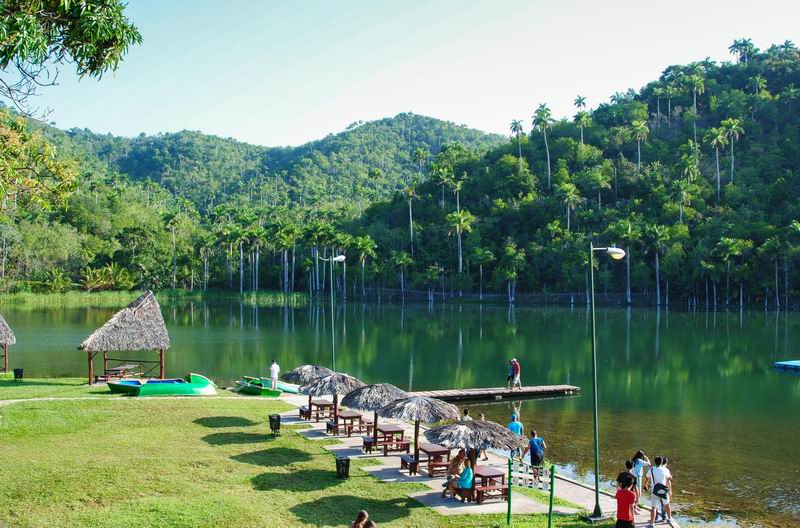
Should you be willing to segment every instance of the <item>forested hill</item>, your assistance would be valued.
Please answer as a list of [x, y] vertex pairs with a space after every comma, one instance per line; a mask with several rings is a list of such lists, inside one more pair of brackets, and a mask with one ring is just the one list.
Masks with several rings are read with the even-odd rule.
[[349, 204], [360, 207], [368, 202], [388, 195], [399, 188], [445, 145], [455, 143], [478, 149], [495, 146], [503, 141], [501, 137], [425, 116], [404, 113], [391, 118], [350, 125], [345, 131], [296, 147], [263, 147], [192, 131], [127, 138], [96, 134], [82, 129], [59, 130], [48, 126], [44, 132], [49, 140], [72, 154], [81, 150], [105, 163], [110, 169], [137, 181], [152, 181], [191, 201], [202, 211], [210, 210], [213, 206], [246, 196], [248, 202], [256, 206], [283, 204], [337, 204], [344, 198]]

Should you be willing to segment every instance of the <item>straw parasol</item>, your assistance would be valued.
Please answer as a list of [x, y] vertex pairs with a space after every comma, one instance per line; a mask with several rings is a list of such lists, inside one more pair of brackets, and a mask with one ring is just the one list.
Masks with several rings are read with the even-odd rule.
[[334, 373], [328, 376], [314, 380], [300, 387], [300, 392], [309, 395], [309, 409], [311, 409], [311, 400], [312, 396], [333, 395], [334, 412], [334, 423], [338, 423], [338, 396], [348, 394], [354, 390], [364, 386], [364, 383], [352, 376], [342, 373]]
[[2, 347], [3, 360], [4, 362], [2, 371], [7, 372], [8, 370], [8, 347], [16, 343], [15, 335], [10, 327], [2, 316], [0, 314], [0, 344]]
[[516, 449], [522, 445], [523, 440], [508, 429], [496, 423], [489, 421], [476, 421], [472, 420], [458, 422], [435, 427], [425, 432], [425, 436], [430, 442], [453, 448], [472, 449], [475, 455], [477, 449], [487, 447], [497, 449]]
[[364, 411], [374, 410], [373, 437], [377, 446], [378, 410], [388, 404], [396, 400], [407, 398], [409, 395], [404, 391], [391, 384], [382, 383], [378, 384], [368, 385], [357, 389], [346, 395], [342, 400], [342, 405], [354, 409]]
[[93, 358], [96, 353], [103, 352], [104, 358], [104, 375], [108, 367], [108, 351], [119, 351], [159, 350], [159, 357], [160, 377], [164, 379], [164, 350], [170, 347], [170, 341], [160, 307], [152, 291], [146, 291], [125, 308], [117, 312], [102, 326], [85, 339], [78, 348], [88, 352], [90, 385], [93, 377]]
[[420, 422], [431, 423], [459, 419], [459, 413], [457, 407], [438, 399], [421, 396], [413, 396], [392, 402], [379, 410], [379, 416], [407, 420], [413, 420], [415, 424], [414, 437], [415, 446], [414, 455], [415, 460], [419, 461], [419, 430]]
[[325, 367], [317, 365], [303, 365], [287, 372], [282, 375], [282, 379], [287, 382], [302, 385], [309, 383], [314, 380], [328, 376], [334, 372]]

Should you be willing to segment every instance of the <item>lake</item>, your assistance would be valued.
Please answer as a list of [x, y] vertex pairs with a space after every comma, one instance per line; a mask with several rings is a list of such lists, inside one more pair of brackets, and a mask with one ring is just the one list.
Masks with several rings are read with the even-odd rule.
[[[750, 311], [686, 312], [598, 308], [598, 372], [600, 392], [601, 472], [610, 479], [637, 449], [668, 456], [675, 481], [676, 501], [688, 506], [688, 513], [706, 519], [737, 519], [739, 523], [784, 526], [797, 523], [800, 508], [800, 376], [772, 371], [773, 360], [800, 358], [794, 341], [800, 334], [800, 314]], [[319, 363], [353, 375], [368, 383], [391, 382], [406, 390], [503, 385], [508, 358], [521, 360], [523, 384], [573, 384], [584, 388], [582, 397], [521, 402], [519, 410], [526, 428], [536, 428], [549, 444], [548, 457], [583, 479], [592, 476], [591, 370], [588, 317], [586, 307], [542, 308], [441, 304], [429, 305], [349, 304], [337, 308], [335, 324], [335, 357], [332, 353], [330, 313], [326, 304], [295, 308], [251, 308], [234, 301], [163, 303], [162, 308], [173, 343], [166, 356], [168, 377], [191, 371], [207, 374], [224, 386], [244, 374], [266, 376], [269, 361], [276, 358], [284, 370], [306, 363]], [[86, 356], [75, 347], [114, 312], [108, 309], [25, 309], [5, 307], [3, 313], [17, 335], [19, 344], [12, 349], [12, 366], [24, 367], [26, 376], [86, 376]], [[473, 416], [485, 411], [487, 418], [506, 424], [512, 403], [473, 406]]]

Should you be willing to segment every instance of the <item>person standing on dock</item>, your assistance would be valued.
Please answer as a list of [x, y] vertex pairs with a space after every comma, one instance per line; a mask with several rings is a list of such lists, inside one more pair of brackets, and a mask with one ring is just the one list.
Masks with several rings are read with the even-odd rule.
[[272, 360], [272, 362], [269, 368], [270, 371], [271, 385], [272, 390], [276, 390], [277, 388], [278, 379], [280, 371], [280, 368], [276, 360]]
[[510, 389], [512, 388], [516, 369], [514, 365], [514, 361], [510, 359], [507, 363], [508, 367], [507, 382], [507, 388]]
[[516, 386], [517, 387], [522, 388], [521, 381], [521, 366], [518, 360], [515, 358], [512, 360], [514, 368], [514, 375], [511, 388], [512, 392]]

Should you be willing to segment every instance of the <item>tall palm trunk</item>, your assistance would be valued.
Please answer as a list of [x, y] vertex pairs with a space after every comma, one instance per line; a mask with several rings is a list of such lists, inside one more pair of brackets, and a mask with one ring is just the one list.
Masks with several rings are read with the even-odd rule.
[[774, 259], [774, 272], [775, 292], [775, 296], [776, 308], [780, 308], [779, 282], [778, 279], [778, 260], [776, 256]]
[[462, 252], [462, 245], [461, 230], [459, 227], [457, 230], [457, 243], [458, 265], [458, 273], [461, 274], [463, 269]]
[[479, 264], [479, 300], [483, 300], [483, 268], [482, 264]]
[[521, 140], [519, 132], [516, 133], [516, 134], [518, 142], [518, 159], [521, 164]]
[[239, 243], [239, 257], [240, 265], [239, 263], [240, 289], [240, 294], [242, 294], [244, 290], [243, 285], [244, 287], [244, 262], [243, 247], [243, 243], [241, 240]]
[[660, 277], [659, 254], [658, 249], [656, 249], [655, 254], [655, 268], [656, 290], [656, 301], [657, 307], [661, 305]]
[[733, 146], [734, 141], [731, 137], [730, 154], [730, 180], [732, 184], [734, 181], [734, 153]]
[[566, 209], [567, 229], [568, 233], [570, 230], [571, 217], [570, 212], [570, 206], [568, 205], [566, 205]]
[[716, 169], [717, 185], [717, 199], [719, 202], [720, 196], [721, 182], [720, 171], [719, 152], [719, 148], [715, 146]]
[[175, 230], [174, 226], [171, 227], [172, 249], [172, 288], [175, 289], [176, 287], [176, 270], [177, 266], [176, 259], [176, 239]]
[[412, 258], [414, 255], [413, 236], [414, 235], [413, 228], [412, 205], [412, 201], [410, 198], [407, 200], [408, 204], [408, 213], [409, 223], [410, 245], [410, 251]]
[[362, 297], [366, 297], [365, 284], [365, 258], [361, 258], [361, 281]]
[[631, 264], [632, 255], [630, 250], [630, 246], [627, 246], [626, 249], [627, 256], [626, 261], [626, 301], [628, 306], [632, 305], [631, 304], [631, 269], [630, 262]]
[[550, 158], [549, 147], [547, 138], [546, 129], [542, 128], [543, 135], [546, 152], [547, 168], [547, 185], [549, 190], [551, 187], [551, 173]]

